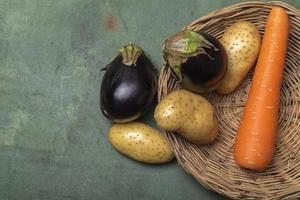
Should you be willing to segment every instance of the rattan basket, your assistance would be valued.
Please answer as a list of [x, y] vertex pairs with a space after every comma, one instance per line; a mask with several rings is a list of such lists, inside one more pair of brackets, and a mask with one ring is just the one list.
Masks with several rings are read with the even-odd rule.
[[[266, 3], [251, 1], [237, 4], [218, 10], [196, 20], [184, 28], [193, 30], [206, 32], [218, 38], [221, 37], [226, 27], [237, 21], [242, 19], [254, 23], [263, 35], [266, 21], [272, 5], [282, 6], [287, 10], [290, 22], [290, 32], [284, 77], [281, 93], [280, 115], [278, 121], [279, 125], [277, 146], [275, 155], [271, 166], [263, 172], [259, 173], [241, 169], [235, 163], [233, 159], [233, 148], [235, 136], [251, 82], [253, 72], [251, 72], [236, 91], [227, 95], [220, 95], [214, 92], [210, 93], [208, 98], [215, 108], [220, 126], [220, 131], [219, 136], [215, 142], [207, 145], [195, 145], [189, 142], [175, 133], [171, 132], [165, 132], [172, 145], [173, 150], [180, 165], [199, 182], [206, 187], [219, 193], [234, 199], [300, 199], [300, 122], [299, 118], [300, 110], [300, 11], [285, 3], [275, 1]], [[160, 75], [158, 95], [160, 101], [162, 99], [173, 90], [180, 88], [179, 84], [168, 66], [165, 63], [163, 69]]]

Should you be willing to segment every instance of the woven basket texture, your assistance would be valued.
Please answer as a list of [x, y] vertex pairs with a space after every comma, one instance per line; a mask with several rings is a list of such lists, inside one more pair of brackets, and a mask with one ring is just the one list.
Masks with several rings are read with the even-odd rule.
[[[253, 74], [253, 69], [235, 92], [226, 95], [222, 95], [212, 92], [207, 96], [209, 100], [215, 108], [220, 129], [219, 135], [215, 142], [207, 145], [196, 145], [189, 142], [174, 132], [165, 132], [170, 141], [178, 162], [184, 169], [194, 177], [204, 186], [221, 194], [234, 199], [300, 199], [300, 125], [299, 121], [300, 105], [300, 11], [286, 3], [274, 1], [270, 2], [259, 2], [251, 1], [237, 4], [218, 10], [200, 18], [190, 24], [184, 28], [196, 31], [202, 31], [210, 34], [218, 38], [222, 36], [226, 28], [238, 20], [246, 20], [255, 24], [263, 37], [266, 21], [272, 5], [280, 6], [286, 9], [289, 16], [290, 31], [287, 55], [283, 82], [281, 90], [281, 99], [279, 116], [278, 121], [278, 135], [275, 155], [272, 163], [269, 168], [262, 172], [255, 172], [239, 168], [235, 163], [233, 159], [233, 150], [234, 142], [239, 123], [250, 86]], [[181, 87], [169, 66], [168, 67], [165, 62], [160, 75], [158, 94], [159, 101], [172, 91]]]

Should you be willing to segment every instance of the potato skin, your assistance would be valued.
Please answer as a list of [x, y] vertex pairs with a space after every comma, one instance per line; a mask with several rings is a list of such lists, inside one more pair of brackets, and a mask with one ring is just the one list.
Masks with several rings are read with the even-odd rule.
[[143, 123], [137, 122], [129, 122], [131, 123], [119, 124], [114, 124], [109, 131], [109, 140], [112, 145], [115, 149], [131, 158], [145, 163], [154, 164], [164, 163], [170, 161], [174, 158], [170, 145], [166, 137], [153, 128]]
[[217, 136], [218, 132], [218, 123], [216, 119], [213, 106], [203, 97], [199, 95], [193, 93], [182, 89], [174, 91], [162, 100], [157, 106], [155, 110], [154, 118], [159, 126], [164, 129], [170, 131], [175, 131], [190, 141], [196, 144], [204, 144], [212, 142]]
[[227, 53], [228, 61], [228, 67], [227, 72], [216, 91], [222, 94], [226, 94], [231, 92], [235, 90], [241, 83], [245, 78], [247, 74], [256, 62], [260, 49], [261, 39], [260, 34], [258, 30], [255, 25], [249, 22], [245, 21], [239, 21], [234, 24], [225, 30], [224, 34], [220, 40]]

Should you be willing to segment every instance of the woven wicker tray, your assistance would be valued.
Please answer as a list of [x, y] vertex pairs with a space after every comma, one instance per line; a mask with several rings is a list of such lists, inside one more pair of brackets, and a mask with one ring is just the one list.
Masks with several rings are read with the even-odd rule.
[[[287, 56], [281, 95], [280, 115], [278, 120], [279, 126], [276, 153], [271, 166], [263, 172], [259, 173], [241, 169], [235, 163], [233, 159], [233, 148], [235, 136], [243, 110], [251, 82], [253, 72], [249, 73], [248, 77], [236, 91], [228, 95], [222, 95], [212, 92], [208, 98], [215, 108], [220, 126], [220, 131], [219, 136], [216, 141], [208, 145], [195, 145], [189, 142], [175, 133], [171, 132], [165, 132], [170, 141], [178, 162], [184, 169], [198, 180], [201, 184], [210, 189], [234, 199], [300, 199], [300, 122], [299, 124], [300, 103], [300, 11], [287, 4], [280, 2], [271, 2], [265, 3], [251, 1], [237, 4], [211, 13], [193, 22], [185, 28], [193, 30], [206, 32], [218, 38], [221, 37], [226, 27], [241, 19], [253, 22], [263, 35], [266, 21], [272, 5], [282, 6], [287, 10], [290, 22], [290, 33]], [[160, 75], [158, 96], [160, 100], [175, 89], [180, 88], [169, 67], [165, 65]]]

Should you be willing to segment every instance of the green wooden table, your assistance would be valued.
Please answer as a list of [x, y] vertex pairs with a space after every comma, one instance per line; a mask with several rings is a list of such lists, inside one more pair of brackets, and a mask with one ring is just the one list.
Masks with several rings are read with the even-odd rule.
[[[204, 188], [174, 162], [161, 166], [146, 165], [131, 160], [115, 151], [107, 141], [107, 132], [111, 124], [99, 111], [99, 88], [103, 74], [99, 71], [125, 43], [130, 41], [139, 44], [150, 54], [157, 68], [161, 68], [162, 58], [161, 50], [164, 39], [195, 19], [213, 10], [239, 2], [238, 0], [193, 0], [188, 1], [174, 0], [19, 0], [0, 0], [0, 200], [27, 199], [65, 200], [78, 199], [111, 199], [115, 200], [122, 199], [142, 200], [167, 199], [177, 200], [186, 199], [224, 199], [221, 196]], [[155, 126], [151, 112], [141, 120], [146, 121]], [[296, 7], [300, 8], [300, 1], [286, 1]]]

